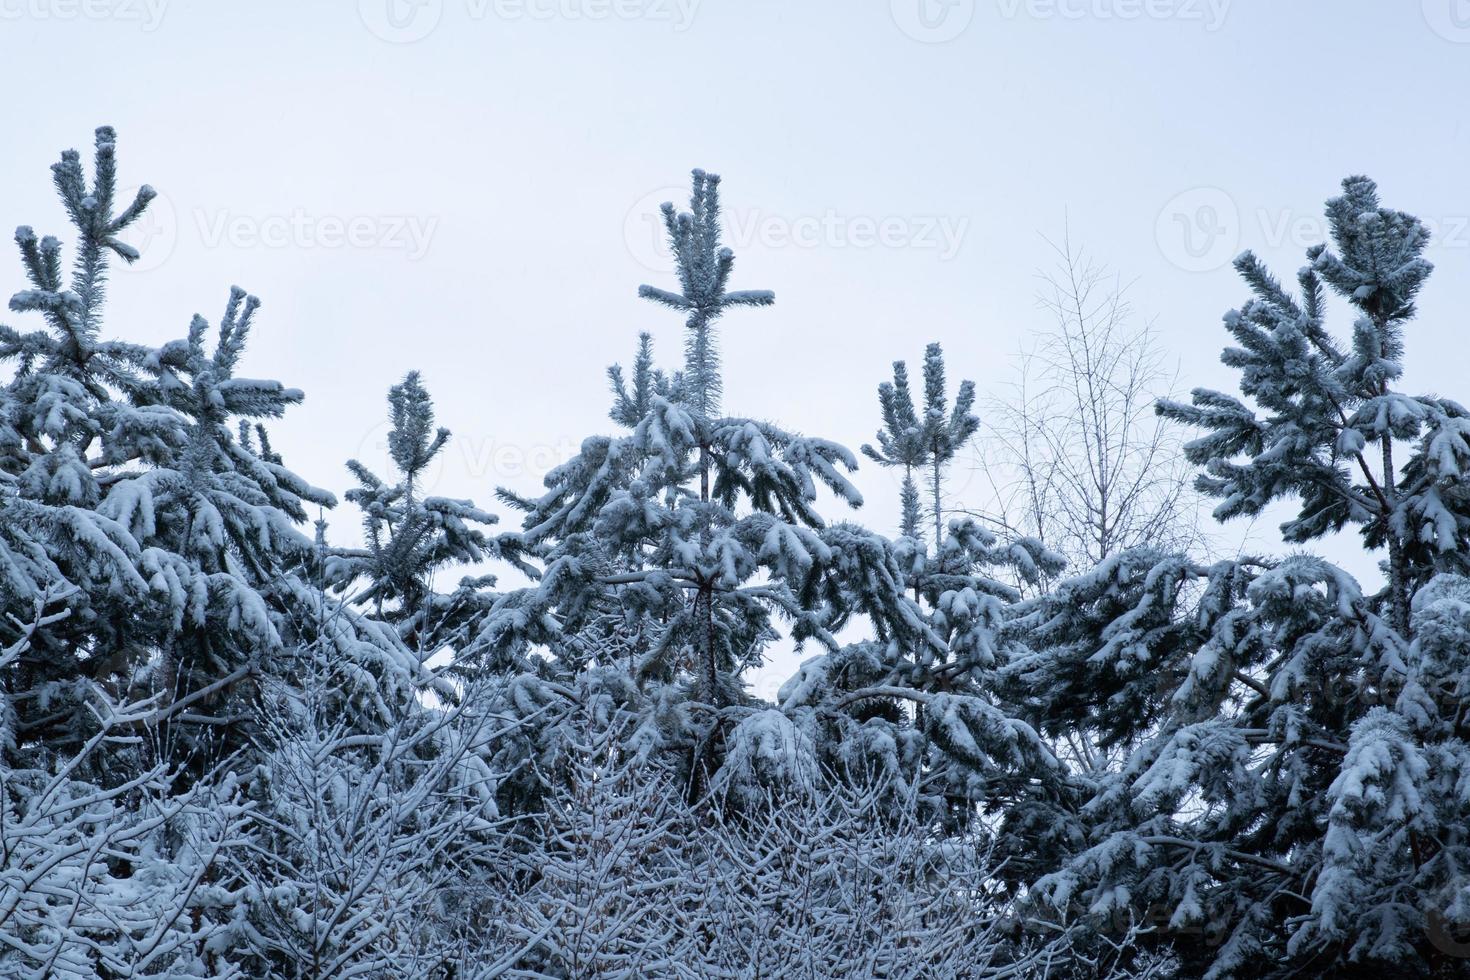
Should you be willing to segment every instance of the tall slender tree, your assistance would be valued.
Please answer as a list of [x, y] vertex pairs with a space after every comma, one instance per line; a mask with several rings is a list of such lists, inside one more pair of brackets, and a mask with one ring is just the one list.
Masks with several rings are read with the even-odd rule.
[[925, 396], [924, 430], [930, 449], [931, 488], [936, 550], [942, 547], [944, 535], [942, 494], [945, 470], [960, 449], [974, 436], [981, 422], [972, 412], [975, 399], [975, 387], [972, 381], [962, 381], [953, 407], [947, 405], [945, 369], [941, 345], [937, 342], [927, 345], [924, 366]]
[[906, 362], [894, 362], [894, 382], [880, 384], [879, 398], [884, 424], [878, 433], [878, 448], [865, 444], [863, 452], [882, 466], [902, 467], [906, 473], [902, 493], [902, 534], [917, 537], [919, 495], [912, 471], [927, 466], [935, 551], [944, 545], [943, 487], [946, 468], [979, 428], [980, 419], [972, 413], [976, 395], [973, 381], [962, 381], [953, 407], [948, 404], [942, 346], [936, 342], [926, 347], [923, 371], [924, 385], [923, 415], [919, 415], [910, 391]]
[[904, 476], [901, 491], [900, 534], [916, 539], [920, 536], [921, 498], [913, 473], [930, 462], [931, 446], [917, 413], [910, 388], [906, 362], [896, 360], [893, 365], [893, 381], [881, 383], [878, 390], [883, 426], [877, 432], [878, 447], [864, 443], [862, 452], [881, 466], [903, 468]]
[[260, 302], [233, 288], [209, 350], [210, 323], [195, 315], [186, 337], [152, 348], [102, 338], [108, 258], [135, 259], [139, 253], [116, 237], [143, 213], [154, 194], [146, 185], [126, 208], [115, 210], [116, 134], [107, 126], [97, 131], [93, 176], [88, 183], [78, 153], [68, 150], [52, 169], [54, 182], [79, 238], [68, 289], [63, 279], [62, 244], [22, 226], [16, 237], [30, 287], [11, 298], [13, 311], [41, 313], [47, 329], [26, 334], [0, 327], [0, 358], [16, 362], [16, 373], [4, 390], [1, 432], [6, 480], [0, 481], [5, 599], [29, 605], [38, 588], [71, 613], [32, 639], [15, 684], [53, 705], [28, 726], [38, 743], [77, 741], [90, 723], [87, 710], [60, 710], [74, 681], [89, 676], [123, 699], [152, 690], [161, 697], [153, 723], [166, 731], [171, 751], [200, 761], [226, 754], [247, 741], [248, 714], [240, 709], [269, 654], [288, 643], [304, 583], [296, 576], [313, 543], [297, 529], [307, 501], [329, 506], [334, 498], [291, 473], [268, 451], [235, 438], [239, 424], [277, 417], [303, 396], [278, 382], [241, 377], [238, 368]]
[[[0, 326], [0, 360], [15, 369], [0, 389], [0, 826], [0, 975], [235, 977], [251, 941], [249, 889], [220, 867], [234, 850], [260, 853], [259, 810], [244, 803], [268, 778], [257, 697], [268, 680], [290, 712], [302, 706], [300, 660], [330, 680], [321, 699], [346, 752], [369, 753], [395, 725], [417, 729], [428, 711], [420, 697], [436, 680], [389, 627], [333, 600], [319, 588], [315, 542], [302, 531], [308, 502], [329, 507], [334, 499], [294, 474], [267, 442], [262, 424], [303, 400], [302, 392], [240, 371], [260, 303], [236, 287], [215, 326], [195, 315], [183, 337], [154, 348], [105, 338], [105, 297], [109, 259], [139, 254], [117, 238], [154, 197], [148, 188], [118, 211], [115, 133], [99, 128], [90, 181], [75, 150], [64, 152], [52, 176], [78, 237], [68, 280], [61, 242], [23, 227], [15, 235], [29, 287], [13, 296], [11, 309], [43, 321], [32, 333]], [[413, 765], [443, 749], [443, 740], [421, 748]]]
[[[706, 430], [719, 410], [724, 387], [719, 340], [713, 326], [726, 309], [733, 306], [768, 306], [774, 303], [774, 292], [760, 290], [728, 292], [727, 287], [734, 263], [733, 251], [721, 245], [719, 176], [694, 169], [689, 212], [677, 212], [670, 201], [660, 206], [681, 290], [677, 293], [646, 284], [639, 287], [640, 296], [685, 314], [685, 379], [687, 388], [682, 403]], [[706, 697], [718, 705], [721, 697], [717, 689], [717, 660], [713, 581], [705, 580], [695, 596], [695, 614], [702, 622], [702, 678]], [[710, 547], [716, 516], [710, 511], [712, 462], [709, 441], [700, 433], [698, 439], [699, 516], [701, 547]]]

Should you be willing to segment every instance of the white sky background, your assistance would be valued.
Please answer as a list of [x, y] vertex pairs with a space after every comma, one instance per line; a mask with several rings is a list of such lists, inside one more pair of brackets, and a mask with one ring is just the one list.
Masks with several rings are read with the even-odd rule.
[[[952, 372], [996, 393], [1011, 374], [1011, 354], [1048, 320], [1035, 304], [1036, 273], [1062, 229], [1134, 284], [1130, 295], [1180, 365], [1182, 386], [1234, 387], [1217, 354], [1227, 338], [1219, 316], [1246, 297], [1227, 260], [1250, 246], [1291, 281], [1306, 246], [1322, 238], [1321, 204], [1349, 173], [1374, 176], [1388, 205], [1420, 214], [1439, 231], [1418, 321], [1408, 329], [1407, 387], [1470, 399], [1462, 313], [1470, 304], [1470, 136], [1462, 103], [1470, 73], [1470, 2], [1454, 0], [822, 0], [461, 0], [211, 3], [180, 0], [0, 0], [0, 54], [13, 87], [3, 109], [0, 221], [71, 239], [46, 169], [66, 146], [88, 151], [96, 124], [118, 127], [123, 184], [151, 183], [163, 193], [142, 263], [113, 277], [111, 333], [147, 343], [182, 336], [194, 311], [216, 319], [234, 282], [265, 301], [243, 372], [305, 389], [308, 400], [271, 429], [290, 466], [341, 496], [349, 455], [382, 466], [386, 388], [419, 367], [454, 438], [434, 490], [496, 509], [495, 484], [534, 493], [544, 470], [592, 433], [609, 431], [604, 367], [630, 358], [639, 329], [653, 331], [666, 366], [680, 358], [681, 318], [635, 298], [638, 283], [672, 284], [654, 245], [657, 203], [686, 200], [689, 168], [721, 172], [737, 262], [733, 287], [775, 289], [774, 309], [736, 311], [723, 320], [728, 407], [859, 448], [878, 424], [875, 390], [896, 357], [918, 364], [926, 341], [943, 341]], [[856, 478], [869, 501], [857, 518], [890, 533], [897, 521], [897, 481], [868, 463]], [[1375, 573], [1351, 545], [1322, 549], [1365, 578]], [[357, 515], [345, 505], [331, 519], [336, 540], [355, 538]], [[795, 661], [783, 655], [755, 686], [768, 696]], [[0, 293], [24, 287], [18, 261], [6, 260]]]

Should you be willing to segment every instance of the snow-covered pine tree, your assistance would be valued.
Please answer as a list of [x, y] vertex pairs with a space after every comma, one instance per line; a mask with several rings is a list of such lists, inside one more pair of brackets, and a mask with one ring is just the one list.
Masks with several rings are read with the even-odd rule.
[[5, 677], [12, 716], [10, 751], [23, 751], [33, 743], [81, 745], [93, 727], [84, 705], [88, 692], [76, 686], [83, 677], [125, 686], [131, 671], [147, 658], [148, 644], [133, 639], [151, 603], [139, 545], [122, 526], [98, 513], [109, 466], [178, 441], [173, 417], [135, 409], [124, 397], [142, 385], [147, 348], [101, 338], [101, 313], [109, 256], [133, 260], [137, 252], [115, 237], [143, 213], [155, 194], [146, 184], [121, 212], [113, 209], [117, 177], [114, 132], [105, 126], [97, 131], [92, 187], [88, 188], [79, 153], [69, 149], [52, 168], [53, 181], [80, 238], [68, 281], [60, 241], [22, 225], [15, 236], [30, 287], [11, 297], [12, 311], [40, 313], [45, 327], [27, 334], [0, 324], [0, 360], [14, 364], [14, 373], [0, 393], [0, 620], [0, 641], [18, 642], [11, 623], [32, 622], [28, 614], [38, 598], [59, 614], [30, 635]]
[[[1164, 402], [1159, 411], [1210, 430], [1186, 450], [1205, 470], [1199, 487], [1222, 498], [1217, 517], [1253, 514], [1285, 495], [1301, 502], [1282, 532], [1301, 542], [1356, 523], [1367, 547], [1389, 550], [1384, 590], [1366, 595], [1346, 572], [1311, 555], [1201, 563], [1147, 548], [1123, 552], [1029, 604], [1012, 624], [1031, 650], [1005, 674], [1051, 737], [1074, 733], [1123, 752], [1123, 765], [1078, 777], [1085, 803], [1052, 834], [1065, 857], [1034, 891], [1094, 933], [1111, 921], [1173, 948], [1185, 976], [1451, 976], [1467, 971], [1445, 941], [1470, 925], [1470, 860], [1465, 667], [1470, 650], [1463, 586], [1470, 438], [1464, 410], [1448, 399], [1402, 395], [1391, 386], [1401, 374], [1402, 332], [1429, 267], [1421, 256], [1428, 235], [1416, 218], [1380, 207], [1373, 183], [1355, 176], [1327, 206], [1333, 242], [1311, 248], [1293, 297], [1247, 252], [1235, 265], [1256, 296], [1224, 319], [1241, 346], [1223, 353], [1256, 409], [1226, 394], [1197, 390], [1192, 407]], [[1352, 343], [1341, 347], [1325, 327], [1327, 287], [1343, 295], [1357, 313]]]
[[[733, 251], [720, 245], [719, 176], [695, 169], [689, 212], [678, 213], [668, 201], [661, 208], [681, 290], [677, 293], [648, 285], [640, 286], [638, 295], [686, 314], [685, 377], [688, 383], [680, 404], [689, 421], [673, 420], [692, 437], [693, 447], [667, 444], [673, 452], [660, 461], [666, 473], [677, 473], [686, 466], [690, 447], [698, 451], [694, 469], [699, 485], [698, 507], [690, 509], [698, 535], [697, 547], [706, 554], [709, 569], [694, 568], [690, 624], [698, 653], [697, 669], [703, 701], [717, 708], [728, 699], [720, 684], [721, 666], [727, 676], [750, 664], [719, 652], [714, 595], [718, 565], [727, 564], [710, 551], [718, 520], [733, 518], [733, 513], [715, 514], [712, 502], [712, 420], [718, 416], [723, 388], [719, 340], [714, 328], [716, 320], [731, 306], [765, 306], [774, 303], [774, 293], [761, 290], [729, 292], [726, 287], [734, 264]], [[853, 487], [840, 478], [828, 481], [830, 487], [846, 495], [855, 506], [861, 500]], [[830, 469], [833, 459], [855, 469], [855, 462], [842, 458], [842, 452], [829, 451], [823, 459]], [[751, 634], [742, 645], [748, 649], [769, 640], [769, 629], [764, 636]], [[733, 503], [735, 487], [727, 487], [726, 503]], [[792, 541], [798, 551], [806, 551], [798, 541]], [[657, 414], [659, 405], [649, 404]]]
[[466, 577], [452, 593], [435, 591], [433, 575], [451, 566], [475, 564], [504, 557], [498, 540], [485, 533], [499, 518], [476, 507], [472, 501], [422, 494], [425, 475], [450, 438], [449, 430], [434, 426], [433, 403], [416, 370], [389, 390], [390, 422], [387, 451], [399, 477], [395, 483], [385, 481], [356, 459], [346, 464], [360, 484], [345, 495], [362, 510], [365, 548], [331, 550], [326, 565], [327, 580], [340, 589], [353, 589], [351, 602], [373, 609], [374, 617], [393, 624], [405, 644], [425, 659], [444, 646], [461, 647], [495, 599], [493, 575]]
[[[1437, 570], [1465, 571], [1470, 565], [1470, 501], [1463, 475], [1470, 458], [1465, 448], [1470, 422], [1463, 407], [1447, 399], [1406, 394], [1395, 387], [1402, 374], [1405, 329], [1416, 314], [1415, 297], [1433, 269], [1423, 255], [1430, 231], [1411, 215], [1381, 207], [1375, 183], [1365, 177], [1350, 177], [1326, 209], [1334, 246], [1314, 245], [1297, 277], [1301, 295], [1292, 297], [1250, 251], [1234, 263], [1255, 296], [1226, 317], [1226, 325], [1241, 347], [1228, 349], [1221, 360], [1241, 372], [1241, 391], [1266, 412], [1261, 416], [1233, 396], [1196, 389], [1192, 405], [1161, 402], [1161, 413], [1209, 432], [1186, 447], [1190, 460], [1205, 468], [1199, 489], [1221, 500], [1215, 516], [1255, 515], [1278, 498], [1297, 498], [1300, 509], [1281, 529], [1287, 541], [1302, 542], [1356, 524], [1367, 549], [1387, 549], [1386, 615], [1402, 638], [1410, 637], [1409, 604], [1415, 590]], [[1345, 299], [1355, 314], [1350, 342], [1341, 343], [1326, 329], [1326, 294], [1329, 289]]]
[[[913, 539], [901, 539], [897, 547], [869, 542], [879, 552], [862, 567], [846, 569], [853, 594], [911, 590], [917, 596], [905, 611], [915, 619], [909, 632], [884, 632], [807, 660], [778, 693], [780, 709], [806, 731], [821, 764], [863, 783], [877, 774], [890, 781], [897, 796], [914, 793], [928, 819], [954, 832], [968, 827], [983, 811], [1006, 819], [990, 824], [1003, 838], [997, 843], [1012, 864], [1026, 849], [1019, 840], [1037, 832], [1031, 807], [1052, 808], [1058, 788], [1040, 789], [1062, 776], [1056, 758], [1030, 723], [1014, 713], [996, 691], [997, 674], [1025, 650], [1005, 628], [1020, 595], [1008, 578], [1035, 582], [1060, 570], [1061, 559], [1030, 538], [1004, 544], [971, 519], [952, 519], [938, 556], [928, 556]], [[870, 580], [879, 575], [893, 576], [879, 588]]]
[[63, 280], [62, 244], [23, 227], [15, 235], [31, 287], [12, 297], [12, 310], [41, 313], [47, 329], [29, 333], [0, 329], [0, 356], [17, 364], [3, 397], [4, 480], [0, 485], [4, 549], [3, 599], [8, 610], [46, 594], [70, 613], [33, 637], [9, 679], [24, 741], [79, 742], [92, 723], [71, 695], [98, 681], [125, 698], [137, 684], [166, 690], [153, 724], [169, 721], [203, 730], [232, 724], [216, 697], [249, 674], [260, 650], [280, 640], [254, 584], [271, 579], [300, 495], [314, 493], [284, 470], [242, 452], [220, 428], [230, 414], [248, 418], [274, 415], [301, 396], [274, 383], [235, 379], [232, 372], [256, 305], [233, 292], [213, 359], [203, 353], [204, 320], [196, 318], [188, 338], [157, 350], [102, 339], [102, 317], [109, 256], [135, 259], [138, 253], [115, 237], [145, 210], [154, 193], [145, 186], [121, 212], [113, 208], [117, 176], [114, 132], [99, 128], [91, 185], [74, 150], [53, 167], [54, 183], [79, 236], [69, 284]]
[[[601, 698], [634, 716], [630, 739], [643, 758], [657, 750], [682, 752], [701, 783], [717, 770], [729, 724], [754, 709], [739, 679], [777, 636], [776, 621], [784, 620], [798, 642], [813, 638], [832, 651], [839, 647], [832, 634], [854, 615], [868, 617], [884, 644], [897, 637], [911, 649], [924, 628], [912, 600], [906, 598], [890, 544], [852, 524], [827, 525], [814, 506], [821, 486], [855, 507], [862, 500], [842, 472], [857, 466], [851, 452], [826, 440], [795, 435], [764, 421], [717, 415], [722, 386], [714, 321], [730, 307], [772, 304], [770, 293], [727, 291], [734, 255], [720, 245], [718, 177], [695, 171], [690, 213], [663, 208], [681, 291], [641, 287], [640, 294], [686, 314], [686, 360], [679, 384], [660, 394], [650, 365], [641, 370], [643, 413], [627, 436], [588, 438], [577, 456], [547, 476], [548, 492], [536, 500], [502, 496], [526, 512], [522, 541], [546, 563], [540, 588], [506, 598], [488, 617], [475, 654], [546, 644], [552, 664], [533, 667], [543, 680], [526, 683], [523, 710], [542, 712], [557, 696], [547, 684]], [[617, 662], [588, 655], [575, 641], [592, 619], [612, 613], [624, 624]], [[640, 396], [618, 394], [617, 421], [628, 423]]]
[[904, 477], [901, 489], [900, 534], [917, 540], [920, 536], [921, 495], [913, 475], [915, 471], [927, 465], [930, 460], [931, 447], [917, 413], [910, 388], [906, 362], [896, 360], [893, 365], [893, 381], [880, 383], [878, 393], [883, 425], [877, 432], [878, 448], [865, 443], [861, 451], [883, 467], [903, 467]]
[[[96, 727], [89, 705], [95, 684], [117, 703], [153, 696], [151, 715], [135, 722], [172, 765], [188, 760], [194, 775], [210, 771], [211, 761], [251, 747], [254, 690], [290, 647], [315, 650], [347, 680], [340, 706], [356, 731], [382, 730], [433, 680], [392, 629], [336, 604], [312, 582], [318, 549], [300, 529], [308, 502], [330, 506], [332, 497], [293, 474], [270, 448], [261, 424], [302, 399], [300, 391], [238, 375], [238, 367], [260, 303], [232, 289], [211, 350], [209, 323], [196, 315], [185, 337], [154, 349], [103, 339], [103, 296], [109, 256], [137, 256], [115, 236], [140, 214], [153, 194], [146, 188], [120, 213], [112, 204], [117, 177], [114, 132], [102, 128], [90, 184], [73, 150], [54, 167], [55, 183], [80, 238], [68, 288], [60, 243], [23, 228], [16, 235], [31, 288], [15, 295], [13, 309], [41, 313], [46, 326], [29, 334], [0, 327], [0, 358], [15, 364], [14, 376], [0, 390], [0, 603], [0, 637], [11, 643], [38, 600], [48, 615], [3, 677], [11, 713], [12, 761], [80, 745]], [[104, 755], [107, 778], [125, 778], [132, 764], [125, 741]]]
[[[879, 630], [873, 640], [856, 642], [807, 661], [777, 696], [782, 711], [796, 720], [826, 766], [865, 781], [875, 773], [890, 781], [898, 794], [914, 793], [928, 817], [952, 828], [967, 826], [984, 806], [996, 812], [1030, 794], [1025, 784], [1037, 777], [1052, 779], [1057, 766], [1031, 726], [1010, 716], [993, 695], [993, 676], [1008, 660], [1013, 643], [1001, 634], [1009, 608], [1021, 597], [1008, 580], [1035, 583], [1060, 569], [1060, 559], [1030, 537], [1003, 544], [971, 519], [943, 519], [942, 485], [946, 468], [979, 423], [971, 413], [975, 386], [966, 381], [952, 410], [946, 401], [942, 349], [933, 343], [926, 349], [925, 408], [922, 420], [910, 392], [906, 364], [895, 362], [893, 382], [878, 389], [883, 418], [878, 447], [864, 446], [864, 452], [880, 464], [906, 468], [905, 534], [896, 542], [852, 539], [852, 550], [872, 549], [870, 561], [846, 569], [842, 581], [859, 607], [866, 601], [858, 596], [888, 595], [892, 588], [912, 593], [913, 601], [902, 608], [915, 627], [906, 633]], [[911, 471], [926, 467], [942, 534], [932, 553], [918, 534], [918, 492]]]
[[302, 401], [302, 393], [275, 381], [241, 378], [235, 373], [260, 303], [237, 287], [231, 289], [212, 352], [207, 348], [208, 322], [194, 315], [186, 338], [170, 342], [150, 354], [144, 365], [152, 377], [131, 396], [141, 412], [167, 415], [174, 427], [171, 440], [139, 456], [142, 464], [115, 471], [97, 511], [127, 530], [143, 549], [143, 568], [152, 587], [166, 599], [158, 655], [148, 671], [150, 685], [164, 692], [170, 733], [189, 743], [210, 743], [212, 754], [233, 750], [248, 741], [253, 680], [269, 669], [268, 658], [290, 641], [302, 600], [310, 601], [302, 575], [313, 554], [313, 541], [300, 530], [307, 502], [329, 507], [336, 502], [330, 493], [314, 488], [283, 466], [264, 440], [241, 440], [239, 426], [281, 416], [287, 407]]
[[901, 535], [917, 539], [920, 514], [920, 496], [913, 471], [927, 467], [935, 548], [944, 546], [943, 485], [945, 471], [957, 453], [979, 430], [980, 420], [972, 411], [975, 399], [974, 382], [963, 381], [953, 407], [948, 404], [942, 346], [936, 342], [926, 346], [924, 366], [924, 411], [921, 419], [910, 390], [906, 362], [896, 361], [893, 365], [894, 380], [879, 385], [879, 399], [884, 426], [877, 432], [878, 446], [864, 445], [862, 451], [881, 466], [903, 468]]
[[980, 420], [972, 411], [975, 399], [975, 384], [968, 380], [962, 382], [953, 407], [947, 404], [945, 367], [941, 345], [936, 342], [926, 346], [924, 368], [925, 396], [924, 433], [929, 446], [931, 509], [935, 527], [935, 549], [942, 549], [945, 530], [943, 515], [943, 483], [945, 470], [959, 451], [979, 430]]
[[684, 399], [691, 414], [707, 421], [718, 415], [723, 388], [719, 339], [713, 326], [728, 308], [742, 306], [768, 306], [774, 303], [774, 293], [766, 290], [728, 291], [727, 286], [734, 262], [733, 251], [721, 245], [719, 175], [693, 170], [690, 212], [678, 212], [670, 201], [660, 206], [675, 263], [680, 289], [678, 293], [649, 285], [640, 286], [639, 295], [686, 315]]
[[[968, 824], [980, 803], [997, 809], [1056, 765], [1030, 726], [1007, 716], [987, 694], [990, 675], [1005, 660], [999, 629], [1004, 610], [1018, 595], [991, 572], [1034, 577], [1057, 560], [1031, 540], [1003, 546], [971, 521], [955, 523], [932, 559], [916, 540], [902, 547], [851, 523], [826, 524], [813, 506], [820, 483], [856, 504], [857, 495], [840, 472], [856, 462], [843, 448], [746, 418], [709, 415], [723, 386], [714, 359], [713, 319], [725, 308], [732, 256], [719, 246], [717, 181], [696, 172], [691, 213], [664, 212], [684, 291], [675, 296], [645, 286], [642, 293], [688, 313], [686, 359], [677, 401], [653, 393], [630, 436], [589, 438], [579, 455], [547, 477], [549, 492], [537, 500], [504, 497], [527, 512], [521, 539], [546, 563], [541, 587], [502, 599], [471, 651], [503, 664], [523, 658], [513, 714], [549, 720], [562, 700], [596, 701], [608, 718], [628, 716], [629, 750], [641, 759], [673, 750], [695, 771], [694, 785], [797, 788], [819, 762], [854, 774], [889, 773], [896, 787], [917, 784], [931, 818]], [[784, 619], [796, 641], [815, 640], [826, 650], [781, 692], [779, 712], [751, 702], [738, 679], [776, 636], [776, 618]], [[947, 411], [937, 350], [932, 352], [927, 380], [942, 468], [973, 426], [968, 385], [954, 412]], [[555, 772], [569, 738], [543, 732], [520, 743], [524, 771]], [[619, 642], [590, 657], [580, 642], [611, 614]], [[834, 635], [858, 617], [867, 621], [872, 639], [845, 646]], [[550, 662], [523, 657], [536, 644], [552, 653]]]

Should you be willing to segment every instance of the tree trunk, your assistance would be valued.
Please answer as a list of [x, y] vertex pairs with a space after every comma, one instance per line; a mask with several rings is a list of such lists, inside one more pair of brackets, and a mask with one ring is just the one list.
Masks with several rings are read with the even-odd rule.
[[[1406, 642], [1411, 639], [1409, 615], [1408, 587], [1409, 571], [1407, 559], [1403, 552], [1403, 544], [1392, 524], [1398, 507], [1392, 435], [1384, 434], [1381, 439], [1383, 476], [1383, 491], [1388, 510], [1384, 516], [1389, 552], [1389, 586], [1391, 594], [1391, 621], [1395, 629]], [[1387, 330], [1387, 317], [1380, 314], [1374, 317], [1380, 339], [1379, 357], [1386, 358], [1388, 353], [1382, 340]], [[1389, 394], [1388, 382], [1384, 381], [1380, 387], [1380, 393], [1385, 396]]]
[[[719, 708], [717, 693], [717, 669], [714, 636], [713, 609], [713, 584], [705, 581], [701, 571], [699, 588], [696, 598], [696, 618], [702, 627], [701, 654], [702, 685], [706, 702]], [[711, 536], [709, 512], [710, 489], [708, 448], [701, 444], [700, 455], [701, 534], [702, 550], [708, 547]]]
[[1402, 542], [1391, 525], [1398, 502], [1396, 491], [1391, 436], [1385, 435], [1382, 439], [1382, 450], [1384, 494], [1391, 510], [1384, 515], [1386, 527], [1389, 555], [1389, 586], [1391, 594], [1391, 621], [1395, 629], [1405, 641], [1411, 640], [1408, 589], [1409, 569]]
[[941, 496], [942, 465], [936, 456], [932, 464], [933, 470], [932, 490], [935, 531], [936, 558], [943, 543], [942, 509]]

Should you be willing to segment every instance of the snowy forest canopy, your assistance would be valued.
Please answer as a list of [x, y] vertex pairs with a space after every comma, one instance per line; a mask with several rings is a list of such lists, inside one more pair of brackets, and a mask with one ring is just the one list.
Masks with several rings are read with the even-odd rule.
[[[764, 419], [724, 414], [720, 323], [776, 302], [770, 291], [731, 288], [735, 256], [721, 244], [720, 178], [695, 170], [687, 210], [664, 205], [672, 277], [638, 293], [684, 319], [683, 355], [662, 369], [649, 336], [630, 338], [631, 364], [557, 384], [610, 386], [610, 410], [535, 498], [500, 490], [498, 508], [425, 494], [423, 476], [450, 439], [417, 372], [388, 390], [390, 473], [346, 460], [363, 544], [335, 544], [308, 508], [340, 506], [273, 450], [268, 430], [304, 393], [235, 372], [252, 330], [268, 328], [259, 299], [233, 287], [216, 322], [195, 314], [178, 339], [154, 348], [110, 336], [104, 314], [110, 266], [140, 257], [120, 236], [149, 207], [151, 188], [119, 200], [115, 133], [101, 128], [90, 160], [67, 150], [51, 172], [72, 227], [64, 239], [17, 228], [21, 273], [0, 341], [0, 882], [0, 975], [7, 977], [1123, 977], [1470, 976], [1470, 414], [1454, 400], [1399, 390], [1429, 234], [1416, 217], [1384, 207], [1371, 180], [1350, 176], [1326, 206], [1330, 240], [1311, 247], [1289, 287], [1248, 252], [1234, 262], [1247, 298], [1223, 318], [1239, 395], [1196, 389], [1188, 402], [1153, 398], [1156, 353], [1091, 267], [1065, 246], [1051, 304], [1061, 325], [1030, 365], [1035, 384], [992, 412], [929, 344], [917, 379], [898, 360], [872, 403], [876, 439], [860, 452]], [[1289, 554], [1217, 556], [1194, 521], [1192, 494], [1212, 499], [1219, 521], [1286, 507]], [[943, 494], [947, 472], [975, 439], [987, 440], [1006, 488], [986, 512], [960, 511]], [[903, 474], [892, 539], [858, 522], [858, 456]], [[1346, 531], [1384, 567], [1377, 592], [1310, 551], [1312, 541]], [[785, 641], [806, 657], [773, 702], [753, 697], [741, 678]], [[499, 566], [530, 583], [506, 589], [483, 570]]]

